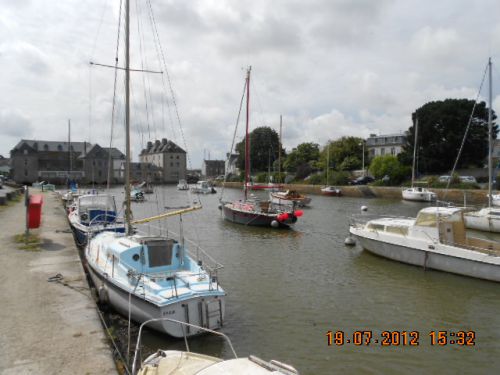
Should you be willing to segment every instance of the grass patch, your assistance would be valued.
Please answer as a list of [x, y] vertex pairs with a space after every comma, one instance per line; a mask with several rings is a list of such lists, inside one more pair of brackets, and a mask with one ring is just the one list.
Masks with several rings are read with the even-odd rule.
[[35, 234], [30, 233], [27, 239], [26, 238], [24, 233], [22, 234], [18, 234], [14, 236], [14, 242], [18, 244], [18, 249], [21, 250], [37, 252], [40, 251], [41, 240], [39, 236]]

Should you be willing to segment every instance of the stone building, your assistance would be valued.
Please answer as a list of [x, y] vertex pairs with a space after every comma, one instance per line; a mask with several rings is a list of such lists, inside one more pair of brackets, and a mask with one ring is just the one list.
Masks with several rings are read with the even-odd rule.
[[366, 141], [366, 145], [368, 152], [369, 157], [372, 158], [376, 156], [391, 155], [397, 155], [401, 153], [406, 142], [406, 136], [403, 134], [395, 134], [381, 135], [371, 134], [369, 138]]
[[[66, 184], [68, 178], [81, 183], [106, 183], [109, 153], [109, 149], [85, 142], [67, 142], [36, 140], [21, 140], [11, 151], [11, 178], [18, 183], [29, 184], [36, 181], [44, 181], [56, 184]], [[118, 150], [112, 147], [113, 170], [119, 169], [120, 163], [126, 157]], [[114, 183], [118, 182], [113, 172]]]
[[[86, 154], [80, 155], [79, 159], [83, 160], [83, 164], [84, 180], [88, 183], [104, 184], [107, 183], [108, 173], [110, 173], [111, 184], [123, 183], [123, 181], [120, 177], [119, 172], [121, 165], [125, 161], [125, 156], [122, 152], [115, 148], [104, 148], [96, 144], [88, 150]], [[112, 166], [111, 171], [109, 171], [109, 167], [110, 155]]]
[[86, 142], [66, 142], [35, 140], [22, 140], [10, 151], [11, 157], [12, 179], [18, 183], [22, 183], [29, 184], [36, 181], [45, 181], [58, 184], [64, 184], [68, 178], [78, 181], [82, 181], [84, 176], [83, 169], [83, 160], [79, 159], [81, 155], [86, 153], [87, 149], [90, 149], [91, 144]]
[[157, 139], [154, 143], [149, 141], [146, 148], [142, 150], [139, 156], [140, 163], [151, 164], [157, 167], [161, 170], [161, 180], [165, 183], [177, 183], [181, 179], [185, 179], [187, 167], [186, 158], [186, 152], [173, 142], [163, 138], [161, 141]]
[[202, 175], [206, 178], [214, 178], [218, 176], [224, 176], [225, 174], [225, 161], [223, 160], [203, 160], [202, 167]]

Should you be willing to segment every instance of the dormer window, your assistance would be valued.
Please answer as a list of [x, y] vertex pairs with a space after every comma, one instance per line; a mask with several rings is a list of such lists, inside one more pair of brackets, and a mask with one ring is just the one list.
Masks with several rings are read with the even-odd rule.
[[58, 151], [62, 151], [63, 149], [62, 145], [59, 144], [57, 147]]
[[49, 146], [46, 144], [44, 144], [44, 151], [49, 151]]
[[33, 144], [33, 148], [36, 150], [38, 150], [38, 144], [36, 142]]

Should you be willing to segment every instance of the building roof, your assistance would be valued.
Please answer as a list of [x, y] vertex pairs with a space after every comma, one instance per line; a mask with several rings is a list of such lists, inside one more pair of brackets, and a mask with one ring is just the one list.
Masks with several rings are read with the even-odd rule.
[[154, 143], [150, 141], [147, 143], [147, 147], [141, 151], [140, 155], [148, 154], [165, 153], [185, 153], [187, 152], [173, 142], [164, 138], [161, 141], [156, 139]]
[[[42, 151], [68, 152], [69, 148], [69, 143], [66, 141], [57, 141], [35, 140], [28, 140], [22, 139], [14, 148], [13, 150], [19, 149], [24, 144], [25, 144], [36, 150]], [[72, 151], [82, 153], [91, 148], [92, 144], [88, 142], [71, 142]]]
[[205, 160], [203, 161], [207, 167], [210, 166], [216, 167], [221, 165], [224, 166], [225, 165], [225, 161], [223, 160]]

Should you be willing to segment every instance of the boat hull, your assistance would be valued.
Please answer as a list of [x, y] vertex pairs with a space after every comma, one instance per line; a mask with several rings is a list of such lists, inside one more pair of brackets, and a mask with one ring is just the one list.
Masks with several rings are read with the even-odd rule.
[[[100, 301], [108, 304], [127, 319], [129, 315], [129, 295], [130, 297], [130, 315], [132, 320], [138, 323], [142, 323], [150, 319], [161, 318], [169, 318], [216, 330], [222, 327], [224, 321], [225, 311], [225, 299], [224, 295], [202, 295], [187, 299], [179, 299], [179, 301], [160, 306], [149, 301], [134, 294], [130, 294], [97, 271], [89, 261], [88, 266], [89, 273], [98, 293]], [[168, 321], [160, 321], [149, 324], [148, 327], [177, 338], [184, 337], [183, 327], [179, 324]], [[202, 330], [184, 327], [187, 337], [202, 334]]]
[[311, 198], [307, 197], [306, 197], [299, 199], [285, 199], [275, 195], [271, 193], [270, 196], [270, 200], [273, 204], [282, 206], [293, 207], [293, 206], [298, 207], [304, 207], [308, 206], [311, 202]]
[[402, 198], [405, 200], [411, 201], [430, 202], [436, 201], [436, 197], [435, 193], [428, 191], [419, 192], [411, 190], [407, 189], [409, 190], [403, 190], [402, 194]]
[[[482, 216], [480, 211], [474, 215], [473, 213], [464, 215], [465, 220], [465, 224], [468, 229], [472, 229], [476, 230], [496, 233], [500, 233], [500, 215], [492, 215], [485, 212]], [[498, 211], [498, 209], [495, 210]]]
[[288, 228], [290, 224], [294, 224], [298, 219], [294, 216], [286, 221], [278, 221], [277, 218], [278, 215], [272, 215], [261, 213], [257, 213], [245, 212], [238, 210], [232, 209], [224, 204], [222, 208], [222, 213], [225, 220], [235, 223], [245, 225], [254, 226]]
[[382, 257], [408, 264], [441, 271], [493, 281], [500, 282], [500, 265], [493, 264], [444, 254], [420, 249], [412, 248], [396, 243], [384, 242], [357, 235], [353, 233], [365, 250]]

